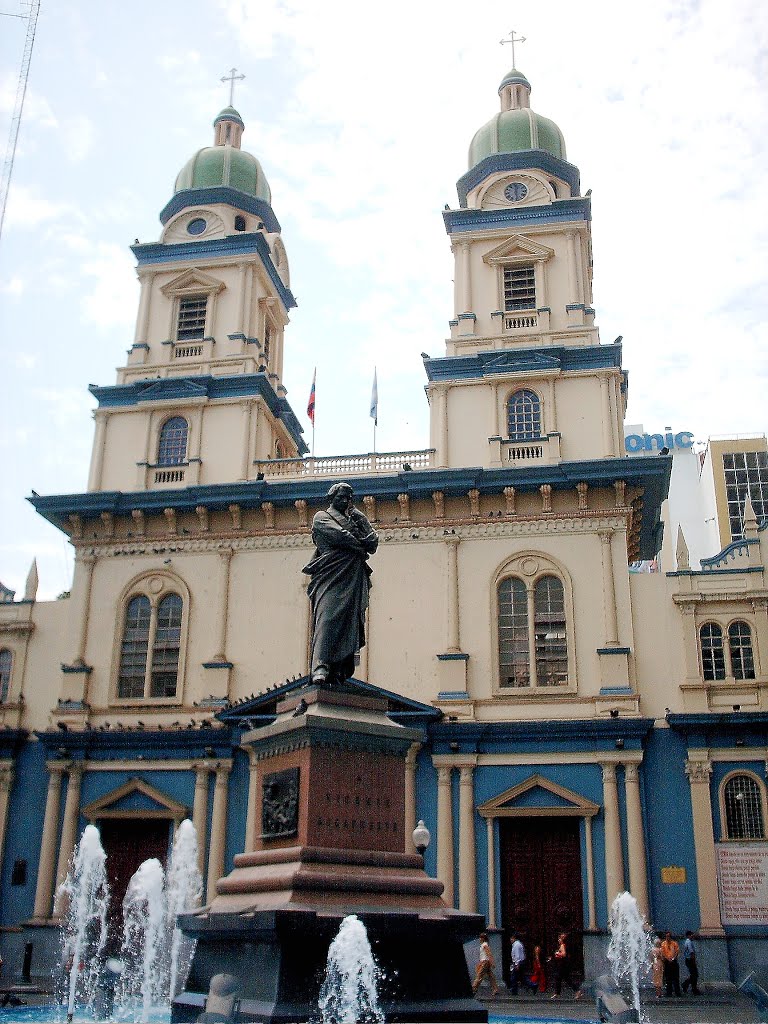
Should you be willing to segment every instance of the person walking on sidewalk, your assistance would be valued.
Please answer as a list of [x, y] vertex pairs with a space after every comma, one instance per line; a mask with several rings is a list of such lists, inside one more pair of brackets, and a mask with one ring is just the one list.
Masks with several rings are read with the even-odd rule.
[[479, 934], [480, 948], [480, 959], [477, 966], [474, 979], [472, 985], [473, 994], [476, 994], [483, 980], [487, 979], [490, 983], [493, 997], [499, 995], [499, 987], [494, 972], [495, 962], [488, 941], [488, 934], [484, 932]]
[[556, 1000], [560, 995], [563, 980], [573, 989], [575, 999], [580, 999], [583, 993], [579, 984], [572, 979], [570, 960], [567, 944], [567, 933], [562, 932], [558, 937], [557, 945], [551, 959], [553, 970], [555, 991], [550, 998]]
[[667, 931], [661, 945], [661, 952], [663, 963], [663, 973], [666, 996], [671, 996], [674, 988], [674, 995], [682, 996], [680, 985], [678, 957], [679, 951], [679, 944], [672, 937], [671, 932]]
[[510, 967], [510, 982], [509, 986], [511, 995], [517, 995], [522, 974], [522, 968], [526, 956], [524, 947], [518, 935], [513, 932], [511, 936]]
[[682, 981], [682, 989], [685, 993], [690, 988], [693, 995], [699, 995], [698, 981], [699, 973], [697, 964], [696, 951], [692, 936], [692, 932], [688, 929], [683, 945], [683, 955], [686, 968], [688, 972], [688, 977]]

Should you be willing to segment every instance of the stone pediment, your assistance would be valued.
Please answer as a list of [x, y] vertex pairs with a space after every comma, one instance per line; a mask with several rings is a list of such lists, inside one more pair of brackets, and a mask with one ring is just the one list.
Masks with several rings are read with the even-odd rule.
[[188, 808], [169, 797], [153, 786], [138, 777], [134, 777], [108, 793], [83, 807], [81, 811], [82, 815], [90, 821], [102, 818], [113, 818], [136, 817], [172, 819], [178, 822], [188, 816]]
[[478, 811], [484, 818], [521, 816], [572, 816], [591, 817], [598, 813], [599, 805], [566, 788], [536, 773], [523, 782], [509, 789], [478, 807]]
[[181, 294], [198, 293], [213, 294], [225, 288], [224, 282], [196, 268], [193, 268], [182, 273], [166, 284], [160, 289], [164, 295], [171, 296]]
[[509, 238], [486, 254], [483, 258], [484, 262], [492, 265], [513, 263], [515, 262], [546, 261], [554, 255], [554, 250], [523, 235], [514, 235]]
[[148, 401], [170, 399], [179, 400], [205, 398], [209, 393], [205, 386], [187, 378], [163, 378], [151, 382], [146, 387], [142, 388], [137, 397], [137, 401]]

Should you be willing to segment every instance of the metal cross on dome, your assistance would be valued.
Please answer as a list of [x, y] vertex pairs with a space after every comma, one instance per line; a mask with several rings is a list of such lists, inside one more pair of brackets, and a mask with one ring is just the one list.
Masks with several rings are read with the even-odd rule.
[[522, 43], [526, 41], [526, 37], [520, 36], [516, 36], [514, 30], [511, 30], [509, 34], [509, 38], [502, 38], [499, 43], [502, 45], [510, 44], [512, 49], [512, 67], [516, 69], [515, 54], [515, 43]]
[[230, 74], [221, 78], [221, 82], [230, 82], [230, 87], [229, 106], [233, 106], [234, 88], [235, 81], [242, 80], [246, 77], [244, 74], [236, 74], [237, 69], [233, 67], [230, 71]]

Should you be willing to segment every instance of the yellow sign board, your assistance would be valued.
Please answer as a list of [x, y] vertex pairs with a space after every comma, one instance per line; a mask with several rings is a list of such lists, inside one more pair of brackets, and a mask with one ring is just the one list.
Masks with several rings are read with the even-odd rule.
[[661, 868], [661, 879], [664, 884], [685, 884], [687, 880], [686, 868], [681, 866], [669, 866]]

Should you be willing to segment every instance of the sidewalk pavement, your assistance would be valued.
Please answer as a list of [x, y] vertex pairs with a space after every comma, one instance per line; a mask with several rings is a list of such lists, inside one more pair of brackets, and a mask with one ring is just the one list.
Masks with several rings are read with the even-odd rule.
[[[760, 1017], [753, 1001], [735, 991], [720, 991], [693, 996], [656, 998], [652, 990], [641, 994], [641, 1008], [645, 1017], [653, 1024], [758, 1024]], [[575, 1001], [572, 992], [551, 1000], [549, 992], [541, 995], [526, 993], [513, 996], [502, 987], [498, 997], [493, 998], [488, 989], [481, 989], [479, 997], [492, 1016], [521, 1021], [598, 1021], [594, 998], [587, 987], [582, 998]]]

